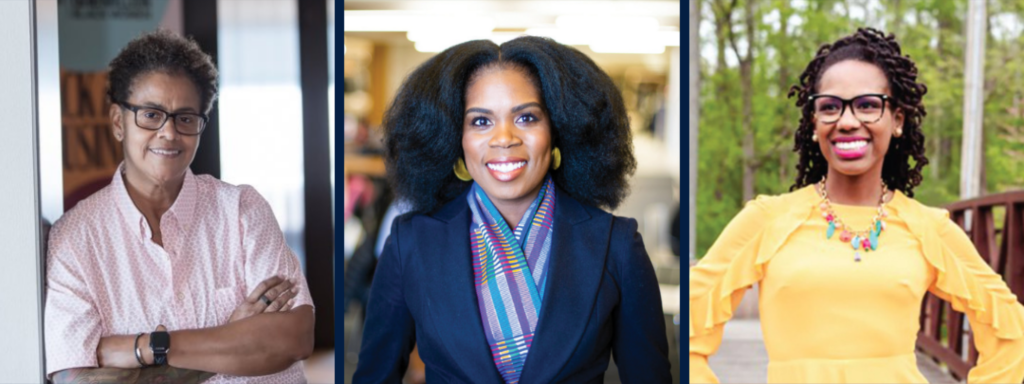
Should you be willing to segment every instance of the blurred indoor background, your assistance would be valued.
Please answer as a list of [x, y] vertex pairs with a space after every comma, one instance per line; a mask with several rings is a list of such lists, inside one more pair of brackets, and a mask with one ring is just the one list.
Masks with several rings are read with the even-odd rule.
[[[547, 36], [584, 52], [609, 74], [621, 91], [630, 116], [638, 168], [630, 184], [632, 193], [613, 214], [638, 219], [646, 248], [658, 272], [668, 333], [673, 378], [679, 380], [679, 253], [678, 222], [680, 183], [680, 1], [389, 1], [349, 0], [344, 3], [344, 192], [344, 215], [345, 297], [345, 344], [344, 348], [345, 382], [349, 383], [357, 365], [366, 301], [373, 271], [386, 234], [380, 235], [401, 208], [393, 206], [393, 196], [385, 179], [385, 169], [381, 154], [381, 118], [400, 84], [411, 71], [438, 52], [458, 43], [478, 39], [489, 39], [499, 43], [524, 35]], [[407, 383], [424, 382], [422, 363], [414, 356], [406, 378]], [[620, 382], [613, 362], [606, 376], [605, 383]]]

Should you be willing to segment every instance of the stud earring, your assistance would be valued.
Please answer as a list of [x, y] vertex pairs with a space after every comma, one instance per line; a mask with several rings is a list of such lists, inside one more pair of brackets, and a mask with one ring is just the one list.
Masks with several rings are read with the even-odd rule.
[[556, 170], [560, 167], [561, 159], [561, 154], [559, 148], [555, 147], [552, 151], [552, 170]]
[[902, 128], [897, 128], [894, 133], [894, 136], [898, 138], [902, 136], [903, 133]]
[[468, 171], [463, 159], [459, 158], [456, 162], [454, 166], [454, 172], [457, 178], [463, 181], [469, 181], [473, 180], [471, 176]]
[[813, 142], [817, 142], [818, 141], [818, 137], [816, 133], [813, 133], [811, 139]]

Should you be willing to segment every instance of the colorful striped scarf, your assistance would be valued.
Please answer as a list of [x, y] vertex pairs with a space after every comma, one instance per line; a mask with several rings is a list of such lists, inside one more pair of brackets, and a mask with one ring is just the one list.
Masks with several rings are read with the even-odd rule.
[[552, 180], [549, 176], [545, 181], [541, 190], [513, 232], [481, 188], [474, 182], [467, 199], [472, 213], [470, 237], [477, 295], [483, 327], [498, 371], [507, 383], [518, 383], [538, 322], [545, 285], [547, 268], [551, 248], [555, 192]]

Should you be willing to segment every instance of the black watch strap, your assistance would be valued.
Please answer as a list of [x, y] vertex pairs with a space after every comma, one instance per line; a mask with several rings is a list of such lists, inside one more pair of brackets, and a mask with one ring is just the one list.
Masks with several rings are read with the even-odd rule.
[[170, 340], [169, 333], [164, 331], [158, 331], [150, 333], [150, 347], [154, 357], [154, 365], [167, 365], [167, 355], [170, 350]]

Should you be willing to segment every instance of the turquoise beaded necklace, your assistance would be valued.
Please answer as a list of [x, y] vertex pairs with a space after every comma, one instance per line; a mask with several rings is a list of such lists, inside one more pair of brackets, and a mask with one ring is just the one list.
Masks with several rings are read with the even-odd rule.
[[860, 251], [866, 252], [877, 250], [879, 241], [879, 236], [886, 226], [883, 220], [887, 215], [884, 209], [886, 196], [888, 189], [883, 181], [882, 186], [882, 191], [877, 209], [877, 213], [868, 229], [856, 232], [840, 219], [832, 207], [825, 185], [825, 177], [819, 183], [819, 194], [822, 200], [819, 206], [823, 217], [829, 225], [826, 231], [826, 238], [831, 239], [839, 229], [840, 233], [839, 240], [850, 245], [854, 251], [854, 262], [861, 262]]

